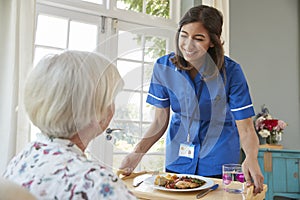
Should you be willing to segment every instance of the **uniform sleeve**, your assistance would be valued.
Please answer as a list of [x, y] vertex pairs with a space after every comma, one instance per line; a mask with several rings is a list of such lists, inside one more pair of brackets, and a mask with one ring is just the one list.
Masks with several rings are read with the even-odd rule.
[[255, 114], [250, 94], [247, 82], [242, 70], [239, 64], [236, 64], [232, 71], [230, 72], [229, 87], [230, 88], [229, 95], [229, 105], [232, 113], [235, 119], [236, 120], [240, 120], [248, 118], [254, 116]]
[[146, 102], [157, 107], [161, 108], [165, 108], [170, 106], [170, 102], [169, 95], [167, 88], [165, 87], [163, 83], [164, 83], [163, 71], [162, 68], [164, 66], [158, 63], [155, 63], [153, 72], [150, 85]]

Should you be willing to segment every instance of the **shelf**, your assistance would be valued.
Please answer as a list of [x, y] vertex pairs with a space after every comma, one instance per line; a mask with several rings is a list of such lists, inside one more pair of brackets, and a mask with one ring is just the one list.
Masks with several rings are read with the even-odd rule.
[[276, 144], [278, 145], [274, 144], [270, 145], [271, 144], [264, 144], [259, 146], [261, 150], [262, 149], [283, 149], [283, 145], [280, 145]]

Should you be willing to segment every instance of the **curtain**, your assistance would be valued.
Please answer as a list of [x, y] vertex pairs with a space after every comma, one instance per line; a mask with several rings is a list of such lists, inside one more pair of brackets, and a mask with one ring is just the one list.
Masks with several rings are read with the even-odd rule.
[[228, 57], [230, 52], [229, 49], [229, 0], [202, 0], [202, 4], [212, 6], [216, 8], [222, 12], [223, 14], [223, 27], [222, 36], [221, 36], [224, 42], [224, 47], [225, 53]]
[[0, 136], [1, 140], [0, 151], [0, 175], [3, 173], [8, 163], [15, 154], [23, 148], [25, 144], [29, 141], [30, 125], [23, 108], [23, 88], [26, 76], [32, 67], [33, 61], [35, 22], [35, 8], [36, 0], [1, 0], [0, 3], [0, 71], [0, 95], [1, 99], [0, 106]]

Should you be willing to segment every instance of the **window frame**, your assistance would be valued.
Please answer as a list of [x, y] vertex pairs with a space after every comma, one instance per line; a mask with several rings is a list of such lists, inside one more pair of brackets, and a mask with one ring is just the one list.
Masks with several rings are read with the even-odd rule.
[[[97, 16], [104, 16], [119, 19], [124, 21], [147, 26], [158, 27], [165, 27], [172, 28], [177, 27], [177, 23], [180, 17], [180, 4], [181, 0], [177, 1], [178, 0], [170, 0], [170, 19], [166, 19], [161, 17], [151, 16], [147, 14], [130, 11], [123, 10], [117, 8], [116, 4], [116, 0], [103, 0], [104, 4], [102, 5], [87, 2], [83, 2], [80, 0], [37, 0], [37, 5], [44, 5], [72, 10]], [[123, 17], [126, 16], [126, 18]]]
[[[115, 0], [110, 1], [109, 5], [103, 0], [104, 5], [97, 5], [87, 2], [82, 2], [79, 0], [37, 0], [36, 9], [36, 21], [39, 14], [47, 15], [55, 17], [62, 17], [68, 19], [68, 39], [70, 32], [70, 21], [74, 21], [97, 25], [98, 29], [97, 44], [102, 44], [98, 41], [106, 41], [103, 46], [99, 45], [96, 47], [96, 51], [102, 53], [110, 59], [116, 62], [118, 55], [117, 48], [111, 48], [113, 47], [117, 47], [117, 37], [114, 37], [118, 30], [123, 28], [127, 29], [131, 29], [135, 27], [150, 27], [154, 35], [162, 35], [159, 29], [163, 29], [167, 29], [176, 31], [177, 26], [175, 22], [177, 17], [179, 16], [179, 12], [168, 19], [152, 16], [145, 14], [127, 11], [116, 8]], [[113, 154], [117, 154], [120, 152], [113, 152], [113, 145], [109, 142], [105, 141], [105, 134], [102, 134], [92, 141], [88, 149], [91, 154], [96, 155], [96, 159], [101, 160], [106, 167], [111, 167], [113, 162]], [[169, 37], [170, 42], [169, 43], [170, 47], [166, 49], [167, 54], [172, 48], [173, 42], [175, 35], [164, 34], [163, 37]], [[171, 10], [179, 8], [179, 1], [171, 1], [171, 8], [170, 13], [175, 13]], [[103, 27], [103, 19], [105, 22], [105, 31], [101, 32], [101, 28]], [[35, 45], [35, 47], [43, 47], [43, 45]], [[149, 153], [149, 155], [157, 155], [157, 153]], [[141, 124], [144, 122], [139, 119], [139, 123]], [[65, 50], [61, 48], [55, 48], [58, 50]], [[107, 155], [107, 152], [112, 152], [112, 154]], [[142, 90], [143, 94], [147, 92]], [[156, 26], [158, 30], [154, 30]], [[66, 47], [68, 49], [68, 42]], [[46, 48], [52, 48], [47, 46], [46, 46]], [[143, 101], [143, 98], [139, 100]], [[146, 102], [142, 103], [146, 105]]]

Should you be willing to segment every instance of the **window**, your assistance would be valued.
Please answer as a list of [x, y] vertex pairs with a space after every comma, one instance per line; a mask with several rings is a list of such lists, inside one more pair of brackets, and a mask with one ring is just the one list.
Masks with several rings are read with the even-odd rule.
[[[96, 51], [103, 53], [115, 63], [121, 75], [125, 81], [125, 86], [123, 91], [117, 96], [116, 103], [116, 110], [115, 115], [110, 125], [111, 128], [119, 128], [123, 130], [117, 132], [113, 132], [113, 141], [106, 141], [104, 134], [94, 140], [89, 148], [92, 154], [104, 162], [107, 166], [117, 169], [125, 155], [132, 151], [134, 146], [141, 138], [148, 128], [152, 120], [154, 108], [146, 103], [147, 93], [153, 68], [153, 64], [157, 58], [171, 51], [174, 39], [176, 28], [176, 24], [174, 18], [175, 14], [170, 10], [175, 10], [176, 5], [169, 0], [160, 1], [156, 0], [144, 0], [140, 1], [128, 0], [114, 0], [110, 1], [102, 0], [75, 0], [71, 2], [66, 0], [48, 0], [37, 3], [37, 20], [35, 50], [35, 65], [45, 54], [61, 52], [66, 49]], [[160, 170], [164, 170], [164, 136], [150, 150], [144, 157], [137, 170], [147, 170], [151, 169]], [[37, 131], [36, 127], [32, 126], [32, 140]], [[163, 6], [158, 9], [159, 2]], [[173, 13], [173, 17], [169, 14]]]
[[[46, 54], [51, 53], [56, 53], [62, 51], [66, 49], [79, 50], [93, 51], [96, 49], [98, 38], [98, 19], [90, 20], [87, 18], [85, 14], [80, 13], [76, 14], [76, 18], [71, 15], [58, 15], [62, 12], [65, 13], [64, 9], [57, 9], [56, 12], [38, 12], [37, 19], [36, 35], [35, 46], [35, 64], [42, 57]], [[47, 11], [47, 8], [43, 8]]]
[[[170, 31], [166, 30], [146, 27], [135, 25], [134, 27], [125, 22], [119, 22], [118, 37], [118, 43], [117, 66], [121, 74], [125, 81], [124, 91], [119, 95], [116, 103], [117, 109], [111, 126], [123, 129], [123, 131], [115, 133], [113, 166], [119, 166], [125, 155], [133, 150], [134, 145], [138, 142], [149, 127], [154, 113], [154, 108], [146, 103], [146, 99], [152, 73], [153, 65], [157, 58], [166, 54], [169, 48], [169, 44], [173, 42], [173, 38], [170, 38]], [[162, 137], [148, 152], [144, 157], [138, 170], [148, 170], [155, 169], [164, 170], [164, 137]]]
[[131, 11], [148, 14], [154, 16], [168, 18], [166, 19], [170, 18], [170, 0], [117, 0], [117, 8], [120, 9]]

